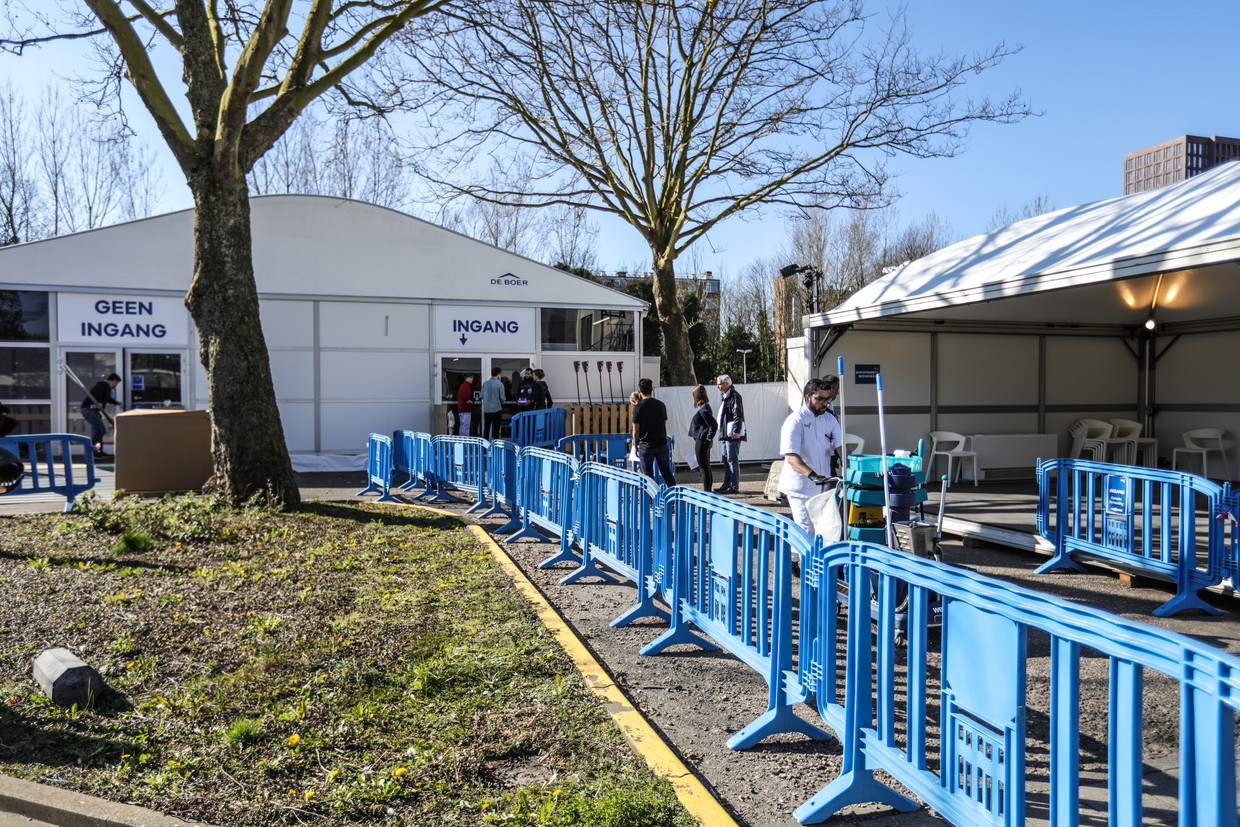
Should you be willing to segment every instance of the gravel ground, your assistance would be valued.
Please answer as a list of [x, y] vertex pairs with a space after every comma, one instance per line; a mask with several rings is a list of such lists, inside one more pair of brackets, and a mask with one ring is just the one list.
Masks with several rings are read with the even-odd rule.
[[[681, 646], [654, 657], [639, 657], [638, 650], [664, 630], [664, 622], [647, 618], [615, 630], [607, 624], [636, 600], [633, 584], [586, 581], [563, 587], [558, 581], [575, 567], [567, 563], [541, 570], [537, 564], [559, 550], [556, 543], [525, 540], [503, 546], [583, 639], [643, 713], [740, 821], [752, 827], [795, 824], [790, 813], [838, 775], [841, 754], [837, 741], [815, 742], [798, 735], [774, 737], [747, 751], [728, 750], [725, 741], [766, 709], [766, 687], [759, 675], [723, 651], [708, 652]], [[1231, 598], [1210, 597], [1223, 612], [1218, 618], [1195, 614], [1160, 620], [1149, 613], [1170, 596], [1169, 586], [1151, 581], [1127, 585], [1108, 569], [1092, 568], [1088, 574], [1032, 574], [1045, 559], [1030, 553], [948, 539], [942, 545], [945, 561], [1078, 602], [1091, 604], [1136, 621], [1182, 632], [1240, 655], [1240, 617]], [[1145, 675], [1144, 753], [1146, 824], [1174, 823], [1179, 709], [1178, 683], [1157, 674]], [[1095, 652], [1082, 652], [1081, 710], [1082, 824], [1105, 824], [1109, 661]], [[1029, 645], [1028, 775], [1029, 824], [1046, 823], [1046, 749], [1049, 667], [1047, 639], [1031, 633]], [[906, 815], [875, 804], [846, 808], [828, 823], [911, 826], [947, 823], [925, 808]], [[753, 472], [738, 499], [786, 513], [786, 509], [761, 498], [762, 478]], [[797, 711], [806, 720], [820, 724], [816, 710], [803, 705]], [[491, 533], [507, 520], [480, 520]], [[447, 508], [462, 514], [471, 502]]]

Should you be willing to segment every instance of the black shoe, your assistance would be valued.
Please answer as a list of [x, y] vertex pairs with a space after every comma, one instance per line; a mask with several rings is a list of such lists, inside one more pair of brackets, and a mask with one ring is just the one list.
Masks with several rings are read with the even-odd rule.
[[730, 490], [728, 486], [721, 485], [713, 489], [713, 493], [726, 493]]

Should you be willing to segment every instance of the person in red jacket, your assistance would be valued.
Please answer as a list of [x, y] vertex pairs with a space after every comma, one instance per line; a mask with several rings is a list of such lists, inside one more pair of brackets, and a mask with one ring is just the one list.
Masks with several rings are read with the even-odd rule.
[[473, 388], [474, 375], [467, 375], [458, 388], [456, 396], [457, 402], [458, 425], [457, 434], [464, 436], [469, 436], [474, 405]]

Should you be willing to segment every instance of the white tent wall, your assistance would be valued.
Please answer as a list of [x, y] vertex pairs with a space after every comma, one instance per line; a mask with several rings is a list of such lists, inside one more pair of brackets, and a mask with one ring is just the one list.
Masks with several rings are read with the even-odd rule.
[[[779, 451], [779, 432], [783, 422], [791, 411], [787, 397], [787, 385], [783, 382], [742, 385], [736, 382], [735, 387], [742, 397], [746, 419], [747, 439], [740, 451], [741, 462], [767, 462], [781, 458]], [[681, 464], [693, 450], [693, 441], [688, 438], [688, 427], [693, 413], [692, 386], [656, 387], [653, 395], [666, 405], [668, 413], [667, 432], [675, 441], [674, 459]], [[712, 413], [718, 417], [720, 395], [713, 384], [706, 387]], [[721, 462], [721, 447], [717, 438], [712, 447], [712, 462]]]
[[[1161, 456], [1170, 461], [1174, 447], [1183, 445], [1182, 432], [1199, 428], [1223, 428], [1229, 432], [1224, 442], [1232, 475], [1240, 475], [1240, 391], [1230, 357], [1240, 351], [1240, 332], [1220, 332], [1181, 337], [1173, 343], [1160, 340], [1160, 356], [1155, 370], [1156, 396], [1156, 430]], [[1212, 455], [1210, 473], [1216, 478], [1222, 474]], [[1199, 466], [1192, 464], [1190, 470]]]

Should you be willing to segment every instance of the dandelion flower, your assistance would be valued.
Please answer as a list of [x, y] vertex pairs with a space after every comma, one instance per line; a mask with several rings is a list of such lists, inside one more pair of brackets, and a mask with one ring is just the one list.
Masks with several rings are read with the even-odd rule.
[[295, 747], [300, 742], [301, 738], [300, 734], [293, 733], [287, 740], [287, 745], [290, 747]]
[[394, 771], [394, 776], [398, 778], [406, 774], [408, 770], [406, 766], [398, 766]]
[[311, 799], [315, 795], [315, 791], [311, 790], [306, 790], [304, 793], [304, 798], [307, 800]]

